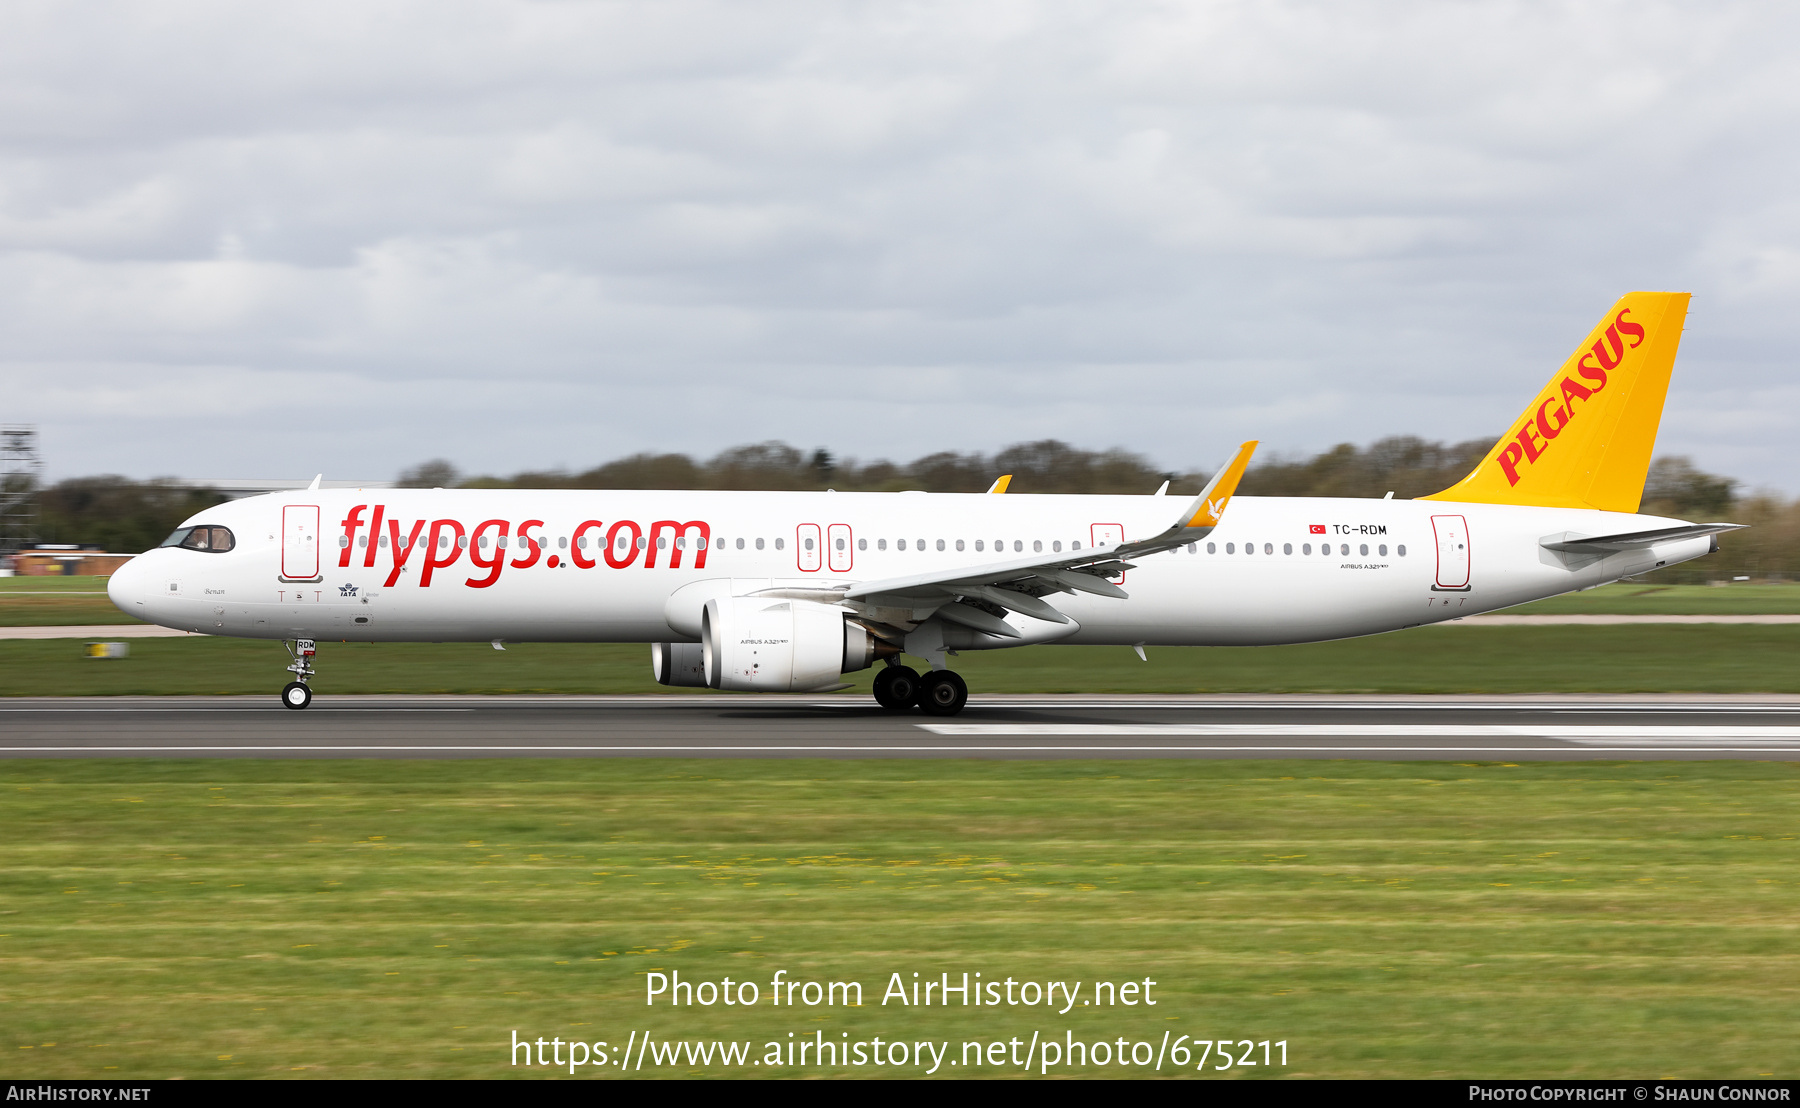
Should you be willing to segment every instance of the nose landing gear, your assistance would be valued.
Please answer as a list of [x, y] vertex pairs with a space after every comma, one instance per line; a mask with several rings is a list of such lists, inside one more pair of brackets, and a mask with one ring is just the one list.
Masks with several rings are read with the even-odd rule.
[[950, 670], [936, 670], [921, 677], [914, 669], [894, 663], [875, 675], [872, 693], [880, 706], [891, 711], [905, 710], [917, 704], [927, 715], [950, 716], [962, 711], [969, 693], [966, 684], [960, 676]]
[[316, 654], [315, 640], [307, 639], [293, 640], [292, 646], [285, 639], [283, 644], [294, 660], [286, 669], [298, 678], [287, 684], [281, 692], [282, 705], [291, 710], [304, 710], [312, 701], [312, 693], [307, 682], [316, 672], [310, 661]]

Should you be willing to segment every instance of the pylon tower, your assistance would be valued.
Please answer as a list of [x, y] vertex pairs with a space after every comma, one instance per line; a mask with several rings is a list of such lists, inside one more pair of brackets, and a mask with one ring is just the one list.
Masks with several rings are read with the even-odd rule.
[[29, 424], [0, 424], [0, 555], [16, 554], [23, 546], [37, 541], [37, 494], [41, 480], [42, 462], [39, 452], [37, 426]]

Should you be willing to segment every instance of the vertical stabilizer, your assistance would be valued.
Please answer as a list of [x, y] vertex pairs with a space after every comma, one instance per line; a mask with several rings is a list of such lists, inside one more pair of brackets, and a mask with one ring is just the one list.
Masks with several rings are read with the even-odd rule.
[[1633, 514], [1638, 510], [1690, 296], [1686, 293], [1631, 292], [1617, 302], [1470, 475], [1444, 491], [1420, 499], [1599, 509]]

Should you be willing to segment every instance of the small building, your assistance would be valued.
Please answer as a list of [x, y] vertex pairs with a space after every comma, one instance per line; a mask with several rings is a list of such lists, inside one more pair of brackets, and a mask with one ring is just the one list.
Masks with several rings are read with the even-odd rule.
[[10, 557], [10, 568], [14, 574], [21, 576], [107, 576], [135, 555], [107, 553], [96, 546], [80, 546], [69, 544], [39, 544], [24, 549]]

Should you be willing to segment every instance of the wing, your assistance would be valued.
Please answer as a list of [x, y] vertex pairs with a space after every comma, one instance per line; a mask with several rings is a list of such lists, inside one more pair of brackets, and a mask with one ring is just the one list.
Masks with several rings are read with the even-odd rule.
[[[1259, 443], [1243, 443], [1234, 457], [1164, 531], [1149, 539], [1056, 555], [1050, 558], [1039, 556], [864, 582], [843, 589], [817, 590], [777, 589], [770, 592], [797, 595], [803, 590], [813, 599], [844, 601], [867, 611], [879, 611], [884, 623], [919, 622], [933, 615], [1008, 638], [1019, 635], [999, 617], [1003, 610], [1064, 624], [1073, 621], [1042, 598], [1051, 594], [1081, 592], [1124, 600], [1129, 593], [1106, 579], [1132, 568], [1130, 558], [1171, 550], [1204, 537], [1217, 526]], [[895, 613], [909, 613], [903, 620]]]

